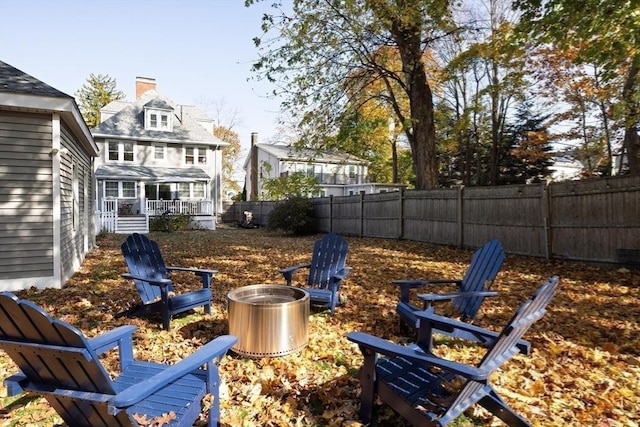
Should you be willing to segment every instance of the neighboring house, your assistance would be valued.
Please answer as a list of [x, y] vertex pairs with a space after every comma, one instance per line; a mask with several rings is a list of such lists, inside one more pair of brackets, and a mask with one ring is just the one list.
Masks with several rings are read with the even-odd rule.
[[138, 77], [136, 81], [136, 98], [134, 102], [114, 101], [101, 109], [101, 123], [91, 131], [102, 154], [96, 160], [97, 200], [100, 222], [96, 228], [123, 233], [148, 231], [149, 216], [171, 213], [188, 213], [194, 216], [194, 226], [214, 230], [217, 216], [222, 211], [222, 148], [229, 145], [213, 135], [214, 121], [196, 107], [176, 104], [156, 91], [155, 79]]
[[580, 175], [583, 168], [582, 164], [571, 156], [566, 154], [559, 153], [552, 158], [553, 164], [548, 168], [552, 172], [551, 176], [551, 180], [555, 182], [580, 179]]
[[0, 291], [11, 291], [33, 287], [61, 287], [80, 266], [87, 252], [95, 245], [94, 224], [93, 160], [98, 154], [98, 149], [73, 97], [61, 92], [45, 83], [0, 60]]
[[265, 196], [263, 188], [265, 180], [271, 179], [302, 171], [308, 176], [315, 176], [320, 187], [318, 193], [313, 195], [315, 197], [344, 196], [365, 193], [377, 193], [397, 190], [406, 186], [398, 184], [370, 183], [367, 174], [368, 162], [353, 156], [335, 151], [326, 151], [320, 152], [309, 149], [296, 149], [290, 146], [257, 143], [257, 134], [253, 133], [251, 143], [251, 150], [244, 163], [246, 192], [248, 200], [260, 200]]

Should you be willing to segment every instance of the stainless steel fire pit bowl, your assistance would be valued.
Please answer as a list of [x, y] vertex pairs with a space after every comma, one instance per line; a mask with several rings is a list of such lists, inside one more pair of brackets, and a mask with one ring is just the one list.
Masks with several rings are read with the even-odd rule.
[[284, 285], [274, 284], [257, 284], [238, 288], [228, 293], [227, 302], [229, 325], [229, 333], [239, 338], [232, 350], [239, 354], [250, 357], [282, 356], [299, 351], [306, 346], [308, 339], [308, 323], [310, 308], [310, 298], [308, 293], [302, 289]]

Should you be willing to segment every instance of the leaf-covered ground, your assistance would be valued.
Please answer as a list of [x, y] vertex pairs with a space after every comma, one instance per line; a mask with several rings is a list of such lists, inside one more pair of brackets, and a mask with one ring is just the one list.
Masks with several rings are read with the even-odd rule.
[[[640, 273], [636, 271], [508, 255], [493, 288], [501, 292], [498, 297], [486, 299], [475, 324], [498, 330], [509, 318], [515, 308], [552, 274], [561, 276], [560, 288], [547, 313], [526, 335], [534, 350], [531, 356], [516, 356], [491, 378], [504, 399], [536, 426], [638, 426], [640, 418]], [[400, 335], [395, 309], [398, 291], [390, 281], [405, 278], [454, 278], [462, 276], [473, 252], [419, 242], [347, 237], [350, 244], [348, 263], [354, 270], [344, 283], [345, 302], [332, 318], [327, 311], [312, 310], [309, 327], [309, 343], [301, 353], [277, 358], [251, 359], [229, 353], [221, 363], [222, 386], [221, 403], [224, 426], [358, 426], [359, 388], [357, 372], [362, 360], [358, 348], [346, 339], [346, 332], [361, 330], [399, 342], [410, 342], [410, 337]], [[226, 294], [234, 288], [254, 283], [284, 283], [277, 269], [309, 260], [312, 243], [321, 236], [285, 237], [262, 230], [220, 229], [212, 232], [201, 231], [150, 235], [160, 243], [167, 265], [219, 269], [214, 281], [214, 309], [209, 317], [199, 309], [173, 320], [171, 332], [162, 330], [158, 320], [118, 318], [114, 315], [138, 301], [133, 285], [119, 276], [126, 270], [119, 247], [124, 235], [111, 235], [98, 241], [100, 247], [91, 251], [80, 270], [62, 289], [18, 291], [18, 295], [40, 304], [53, 315], [75, 325], [91, 337], [122, 324], [138, 325], [135, 337], [136, 358], [174, 363], [216, 336], [227, 333]], [[0, 397], [0, 420], [3, 426], [25, 425], [48, 426], [60, 421], [43, 398], [23, 397]], [[442, 340], [437, 351], [448, 358], [472, 363], [481, 356], [483, 348]], [[457, 426], [500, 425], [500, 421], [475, 408], [456, 421]], [[404, 420], [383, 405], [376, 406], [376, 419], [379, 426], [406, 426]], [[196, 277], [175, 274], [176, 292], [200, 287]], [[4, 378], [16, 369], [3, 352], [0, 356], [0, 377]], [[115, 357], [109, 354], [104, 364], [115, 371]], [[0, 384], [0, 396], [6, 396], [6, 390]]]

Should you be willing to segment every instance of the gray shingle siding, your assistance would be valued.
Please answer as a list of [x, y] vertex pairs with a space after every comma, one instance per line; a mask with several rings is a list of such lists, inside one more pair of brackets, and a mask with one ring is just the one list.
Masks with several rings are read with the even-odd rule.
[[52, 187], [52, 167], [50, 153], [52, 136], [51, 115], [45, 114], [26, 114], [9, 112], [0, 110], [0, 279], [51, 276], [53, 272], [53, 223], [52, 208], [53, 204]]

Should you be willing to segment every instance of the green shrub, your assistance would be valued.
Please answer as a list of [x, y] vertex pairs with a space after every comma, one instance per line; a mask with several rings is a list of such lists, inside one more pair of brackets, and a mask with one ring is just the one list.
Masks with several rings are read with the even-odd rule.
[[192, 216], [188, 214], [168, 214], [159, 216], [151, 217], [149, 221], [149, 227], [150, 231], [174, 232], [188, 229], [192, 219]]
[[268, 214], [267, 228], [274, 230], [281, 230], [288, 234], [299, 235], [310, 234], [314, 233], [313, 214], [313, 206], [310, 198], [294, 196], [277, 203], [272, 211]]

